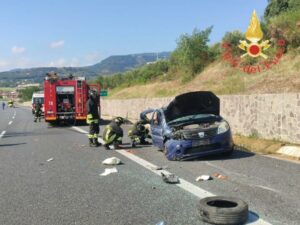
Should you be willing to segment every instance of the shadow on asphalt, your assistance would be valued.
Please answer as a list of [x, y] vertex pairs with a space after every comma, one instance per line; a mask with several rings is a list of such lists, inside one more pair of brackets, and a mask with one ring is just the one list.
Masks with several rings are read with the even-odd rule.
[[195, 159], [189, 160], [184, 160], [187, 161], [207, 161], [224, 160], [233, 160], [255, 156], [255, 154], [249, 151], [243, 150], [238, 150], [236, 148], [230, 156], [222, 155], [222, 154], [207, 156]]
[[37, 135], [32, 132], [10, 132], [6, 134], [2, 137], [5, 138], [15, 137], [26, 136], [30, 136]]
[[0, 147], [5, 147], [16, 146], [26, 144], [28, 143], [16, 143], [14, 144], [0, 144]]
[[152, 145], [137, 145], [137, 146], [133, 148], [131, 145], [131, 143], [123, 143], [121, 146], [123, 147], [119, 150], [143, 150], [141, 151], [146, 150], [146, 148], [152, 147]]

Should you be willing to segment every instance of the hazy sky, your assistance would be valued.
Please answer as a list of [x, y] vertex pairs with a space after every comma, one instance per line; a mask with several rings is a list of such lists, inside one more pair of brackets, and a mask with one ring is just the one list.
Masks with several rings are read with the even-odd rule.
[[249, 23], [252, 12], [255, 8], [259, 17], [261, 17], [267, 4], [267, 0], [150, 0], [146, 1], [140, 0], [22, 0], [0, 0], [0, 71], [16, 68], [24, 68], [42, 66], [81, 66], [94, 64], [111, 55], [149, 52], [172, 51], [176, 46], [176, 41], [182, 33], [191, 33], [194, 28], [204, 29], [209, 26], [214, 26], [210, 39], [212, 43], [220, 41], [225, 32], [238, 29], [244, 32]]

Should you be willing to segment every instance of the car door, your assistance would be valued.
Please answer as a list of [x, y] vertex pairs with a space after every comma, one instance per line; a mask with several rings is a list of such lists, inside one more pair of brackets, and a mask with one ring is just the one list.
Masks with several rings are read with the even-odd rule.
[[151, 132], [153, 145], [154, 145], [160, 148], [161, 149], [163, 149], [163, 130], [162, 115], [160, 111], [158, 110], [156, 110], [153, 114], [151, 122]]

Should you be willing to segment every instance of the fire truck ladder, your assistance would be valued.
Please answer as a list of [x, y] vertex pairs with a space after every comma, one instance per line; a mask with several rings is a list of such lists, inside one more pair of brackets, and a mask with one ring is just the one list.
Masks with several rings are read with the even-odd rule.
[[84, 89], [82, 84], [82, 80], [77, 80], [76, 85], [77, 96], [76, 107], [77, 108], [76, 112], [79, 113], [83, 113], [83, 92], [84, 94], [83, 90], [84, 92], [83, 88]]

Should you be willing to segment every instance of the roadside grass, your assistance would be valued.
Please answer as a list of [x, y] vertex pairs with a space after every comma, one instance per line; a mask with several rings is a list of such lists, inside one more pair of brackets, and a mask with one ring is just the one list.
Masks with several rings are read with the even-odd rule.
[[248, 74], [243, 72], [236, 68], [233, 68], [221, 60], [214, 62], [207, 67], [204, 71], [197, 75], [191, 80], [186, 82], [182, 82], [183, 74], [182, 72], [170, 72], [159, 77], [146, 84], [142, 84], [131, 86], [123, 86], [110, 90], [109, 94], [109, 98], [119, 98], [123, 99], [130, 98], [142, 98], [165, 97], [173, 96], [182, 93], [192, 91], [208, 90], [220, 95], [243, 94], [279, 93], [286, 92], [300, 92], [300, 80], [299, 71], [300, 55], [292, 53], [286, 55], [281, 59], [280, 63], [276, 65], [272, 65], [271, 69], [255, 74]]
[[15, 88], [9, 87], [0, 87], [0, 91], [5, 91], [3, 92], [11, 91], [15, 91]]
[[[235, 134], [237, 135], [233, 135], [233, 140], [238, 150], [250, 151], [258, 154], [267, 155], [281, 155], [276, 152], [283, 146], [288, 145], [299, 146], [299, 145], [275, 139], [271, 140], [263, 139], [255, 135], [249, 136], [243, 136], [239, 134]], [[300, 160], [298, 158], [290, 157], [289, 158]]]

